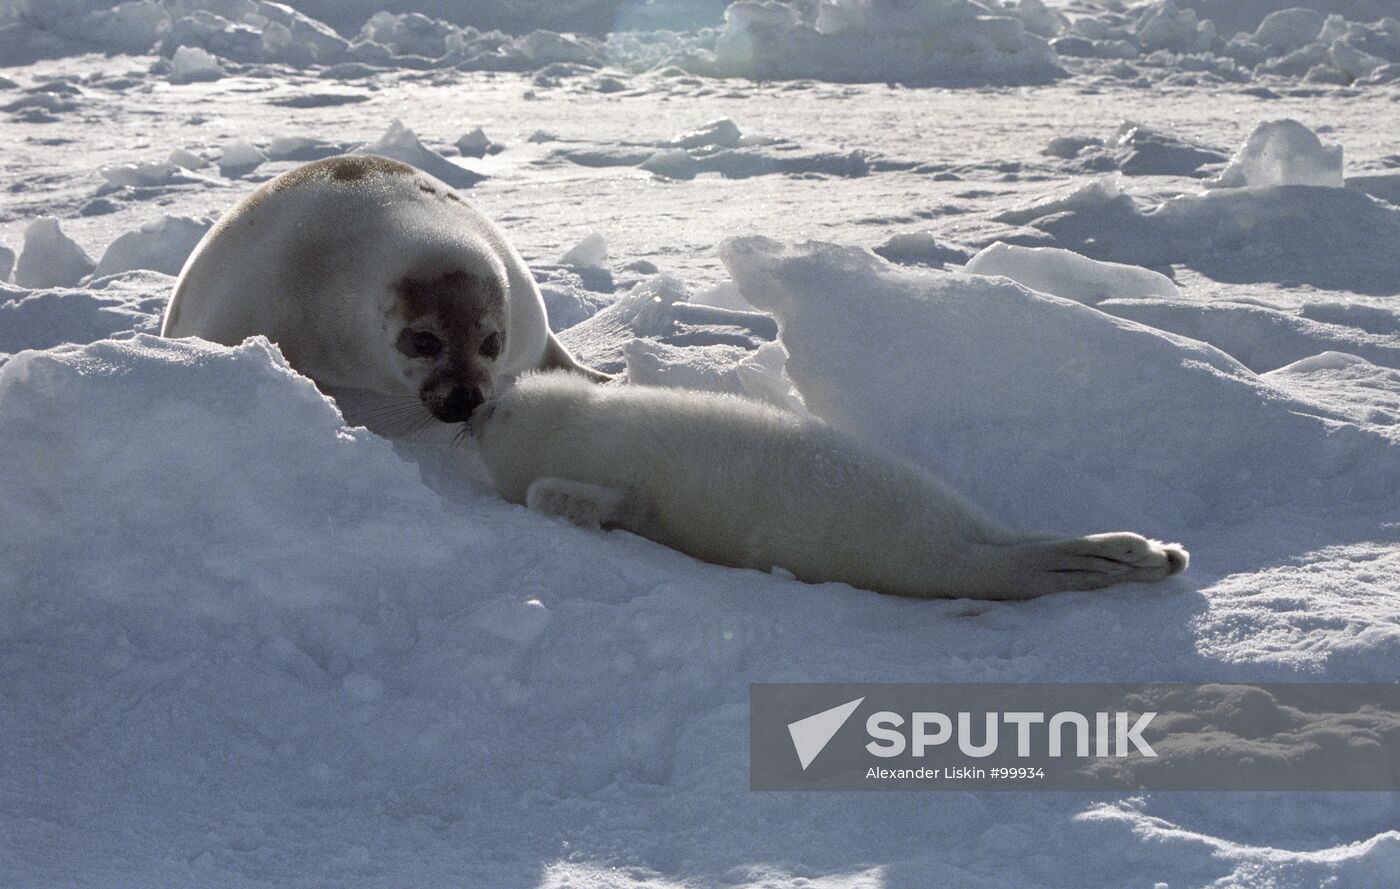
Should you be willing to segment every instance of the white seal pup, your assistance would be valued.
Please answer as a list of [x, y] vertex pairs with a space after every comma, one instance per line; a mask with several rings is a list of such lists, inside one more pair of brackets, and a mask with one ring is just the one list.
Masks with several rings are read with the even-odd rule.
[[530, 373], [474, 413], [469, 425], [494, 485], [506, 499], [592, 527], [621, 527], [709, 562], [766, 571], [779, 566], [806, 582], [839, 581], [883, 593], [907, 596], [1024, 599], [1058, 591], [1095, 589], [1123, 582], [1159, 581], [1186, 568], [1187, 551], [1125, 531], [1070, 538], [1008, 530], [985, 516], [924, 469], [874, 449], [823, 424], [741, 397], [645, 387], [597, 387], [567, 373]]
[[606, 380], [573, 360], [548, 328], [543, 300], [528, 268], [497, 227], [441, 182], [405, 164], [381, 157], [346, 155], [302, 165], [267, 182], [225, 214], [196, 247], [183, 268], [164, 319], [163, 337], [197, 336], [231, 346], [259, 333], [279, 345], [288, 362], [338, 401], [347, 418], [392, 435], [439, 421], [459, 424], [504, 381], [529, 368], [563, 368]]

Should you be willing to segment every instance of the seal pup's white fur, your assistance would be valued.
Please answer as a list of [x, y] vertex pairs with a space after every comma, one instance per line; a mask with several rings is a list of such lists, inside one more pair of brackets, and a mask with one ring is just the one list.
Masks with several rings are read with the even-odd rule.
[[190, 255], [176, 284], [161, 333], [168, 337], [197, 336], [231, 346], [259, 333], [278, 344], [290, 364], [336, 398], [349, 419], [392, 434], [437, 421], [459, 423], [501, 383], [531, 368], [567, 368], [599, 379], [606, 378], [577, 364], [548, 329], [543, 301], [528, 268], [500, 230], [443, 183], [407, 165], [383, 157], [348, 155], [302, 165], [265, 183], [222, 217]]
[[1119, 583], [1161, 580], [1186, 568], [1187, 551], [1125, 531], [1070, 538], [1008, 530], [984, 515], [924, 469], [874, 449], [822, 424], [740, 397], [626, 385], [598, 387], [565, 373], [531, 373], [475, 412], [469, 425], [493, 482], [506, 499], [592, 527], [621, 527], [710, 562], [767, 571], [778, 566], [807, 582], [839, 581], [884, 593], [907, 596], [1024, 599], [1058, 591], [1095, 589]]

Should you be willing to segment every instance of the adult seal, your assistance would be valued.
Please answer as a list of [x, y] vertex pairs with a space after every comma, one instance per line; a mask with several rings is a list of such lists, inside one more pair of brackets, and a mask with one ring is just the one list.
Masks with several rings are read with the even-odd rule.
[[336, 399], [348, 420], [390, 435], [408, 435], [436, 421], [460, 424], [504, 382], [529, 369], [565, 369], [599, 381], [608, 378], [575, 362], [549, 330], [542, 297], [525, 263], [496, 226], [442, 182], [400, 162], [372, 155], [346, 155], [302, 165], [265, 183], [222, 217], [191, 253], [175, 286], [161, 332], [164, 337], [196, 336], [231, 346], [257, 334], [277, 343], [290, 365]]
[[874, 449], [826, 425], [735, 396], [636, 386], [597, 387], [567, 373], [530, 373], [476, 411], [469, 424], [493, 483], [507, 500], [593, 528], [622, 528], [713, 563], [765, 571], [779, 566], [805, 582], [839, 581], [881, 593], [917, 597], [960, 597], [1001, 600], [1025, 599], [1060, 591], [1097, 589], [1125, 582], [1158, 582], [1187, 568], [1188, 553], [1178, 545], [1161, 543], [1127, 531], [1075, 537], [1008, 529], [986, 516], [923, 468]]

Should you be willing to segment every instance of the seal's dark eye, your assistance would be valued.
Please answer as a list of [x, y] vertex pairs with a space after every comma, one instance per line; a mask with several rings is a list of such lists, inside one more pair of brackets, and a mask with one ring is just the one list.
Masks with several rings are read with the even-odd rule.
[[426, 332], [417, 332], [412, 335], [411, 344], [414, 355], [422, 357], [432, 357], [437, 355], [442, 351], [443, 343], [436, 335]]
[[480, 354], [488, 358], [495, 358], [500, 353], [502, 342], [502, 338], [499, 332], [494, 332], [487, 337], [482, 342], [479, 349]]

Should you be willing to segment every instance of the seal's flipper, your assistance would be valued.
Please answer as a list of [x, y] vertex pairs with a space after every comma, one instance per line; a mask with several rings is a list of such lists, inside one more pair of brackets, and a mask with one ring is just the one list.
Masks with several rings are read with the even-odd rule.
[[528, 508], [549, 515], [560, 516], [581, 527], [596, 530], [608, 528], [619, 528], [636, 531], [643, 511], [637, 498], [628, 492], [600, 485], [545, 476], [531, 483], [526, 492], [526, 504]]
[[1095, 590], [1123, 583], [1147, 583], [1160, 581], [1185, 569], [1189, 561], [1188, 552], [1178, 544], [1166, 544], [1129, 532], [1113, 532], [1074, 538], [1038, 539], [1022, 543], [985, 547], [981, 563], [988, 579], [985, 583], [989, 593], [978, 598], [1009, 599], [1026, 599], [1054, 592]]
[[564, 348], [555, 335], [551, 332], [548, 337], [548, 341], [538, 369], [544, 370], [559, 369], [572, 371], [596, 382], [606, 382], [612, 380], [613, 376], [593, 369], [580, 363]]

